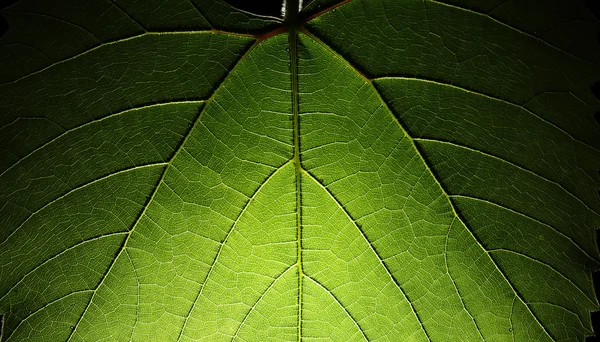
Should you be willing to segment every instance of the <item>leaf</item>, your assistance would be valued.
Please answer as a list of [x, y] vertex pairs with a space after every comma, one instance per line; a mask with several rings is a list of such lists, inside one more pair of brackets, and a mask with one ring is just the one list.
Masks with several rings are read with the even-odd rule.
[[589, 87], [600, 78], [600, 49], [593, 33], [600, 25], [584, 5], [576, 1], [468, 1], [308, 0], [295, 27], [295, 13], [288, 13], [288, 22], [242, 12], [220, 1], [176, 0], [146, 3], [127, 1], [59, 2], [23, 0], [2, 11], [11, 29], [1, 39], [0, 108], [0, 304], [3, 341], [293, 341], [302, 340], [347, 341], [580, 341], [593, 333], [589, 311], [599, 310], [591, 275], [600, 262], [595, 229], [600, 226], [600, 127], [593, 119], [600, 106]]

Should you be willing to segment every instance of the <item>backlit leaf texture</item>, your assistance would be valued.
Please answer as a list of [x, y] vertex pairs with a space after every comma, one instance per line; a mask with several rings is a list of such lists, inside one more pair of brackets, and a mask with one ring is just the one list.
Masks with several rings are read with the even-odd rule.
[[600, 79], [599, 21], [581, 1], [458, 0], [306, 0], [297, 26], [238, 10], [219, 0], [134, 1], [130, 0], [21, 0], [0, 12], [11, 27], [0, 40], [0, 304], [3, 341], [581, 341], [593, 333], [589, 312], [599, 309], [591, 275], [600, 265], [595, 229], [600, 227], [600, 126], [594, 119], [600, 103], [589, 88]]

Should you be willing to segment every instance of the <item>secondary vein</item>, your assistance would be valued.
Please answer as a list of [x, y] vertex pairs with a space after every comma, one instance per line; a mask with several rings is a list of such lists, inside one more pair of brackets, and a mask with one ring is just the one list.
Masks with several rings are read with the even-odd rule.
[[142, 218], [146, 215], [146, 211], [154, 200], [154, 198], [162, 184], [164, 183], [166, 174], [167, 174], [177, 156], [183, 149], [195, 128], [200, 124], [203, 115], [222, 86], [230, 76], [232, 72], [246, 57], [253, 49], [257, 45], [254, 44], [241, 56], [221, 84], [216, 87], [214, 92], [206, 102], [202, 110], [195, 120], [192, 126], [188, 131], [185, 137], [166, 165], [162, 174], [148, 200], [133, 224], [119, 250], [98, 284], [93, 291], [92, 295], [86, 306], [69, 335], [66, 342], [69, 342], [76, 332], [79, 326], [79, 325], [93, 301], [98, 290], [102, 285], [119, 258], [126, 249], [132, 233], [138, 225]]
[[508, 278], [504, 270], [500, 267], [498, 263], [485, 248], [473, 231], [463, 220], [451, 200], [451, 196], [442, 185], [426, 161], [421, 151], [418, 149], [413, 137], [408, 132], [400, 121], [393, 113], [390, 109], [377, 88], [373, 85], [373, 81], [359, 72], [357, 68], [329, 45], [320, 40], [319, 38], [307, 31], [303, 31], [312, 39], [326, 48], [352, 68], [371, 86], [372, 86], [379, 101], [383, 105], [406, 137], [410, 142], [415, 152], [422, 162], [426, 169], [432, 176], [435, 182], [444, 196], [448, 201], [454, 217], [461, 222], [481, 249], [489, 259], [517, 297], [526, 307], [535, 322], [540, 326], [543, 331], [552, 341], [557, 341], [542, 323], [538, 317], [529, 306]]

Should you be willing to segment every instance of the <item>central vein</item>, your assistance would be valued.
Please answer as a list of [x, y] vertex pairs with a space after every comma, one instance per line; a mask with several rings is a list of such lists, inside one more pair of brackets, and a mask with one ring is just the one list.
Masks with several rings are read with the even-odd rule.
[[298, 270], [298, 341], [302, 341], [302, 282], [304, 274], [302, 270], [302, 205], [301, 182], [301, 175], [302, 167], [300, 163], [300, 117], [298, 101], [298, 58], [297, 43], [298, 35], [293, 24], [295, 18], [289, 18], [296, 16], [292, 15], [288, 17], [290, 25], [289, 36], [290, 65], [292, 77], [292, 107], [294, 131], [294, 164], [296, 168], [296, 212], [297, 242], [298, 258], [297, 262]]
[[298, 76], [298, 59], [297, 42], [298, 36], [297, 31], [299, 24], [298, 20], [299, 0], [284, 0], [285, 12], [285, 21], [288, 28], [291, 79], [293, 126], [294, 159], [295, 169], [296, 199], [297, 250], [298, 286], [298, 342], [302, 340], [303, 285], [302, 248], [302, 224], [301, 220], [302, 214], [301, 191], [301, 175], [302, 169], [301, 165], [300, 152], [299, 103]]
[[296, 171], [295, 175], [296, 193], [296, 213], [297, 235], [297, 256], [298, 278], [298, 341], [302, 340], [302, 286], [303, 280], [302, 257], [302, 241], [301, 212], [302, 208], [301, 201], [301, 174], [299, 124], [298, 73], [297, 50], [297, 33], [292, 29], [289, 33], [289, 37], [291, 68], [292, 96], [293, 126], [294, 152], [294, 162]]

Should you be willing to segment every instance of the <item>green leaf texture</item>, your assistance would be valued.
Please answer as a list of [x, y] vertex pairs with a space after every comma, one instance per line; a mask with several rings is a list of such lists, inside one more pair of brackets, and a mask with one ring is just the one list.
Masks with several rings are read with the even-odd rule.
[[0, 286], [1, 341], [581, 341], [593, 334], [589, 312], [599, 309], [591, 277], [600, 264], [595, 228], [600, 227], [600, 126], [593, 118], [600, 105], [589, 87], [600, 78], [600, 49], [595, 35], [600, 23], [580, 1], [514, 0], [307, 0], [298, 26], [240, 11], [218, 0], [135, 1], [131, 0], [22, 0], [1, 11], [11, 28], [0, 40]]

